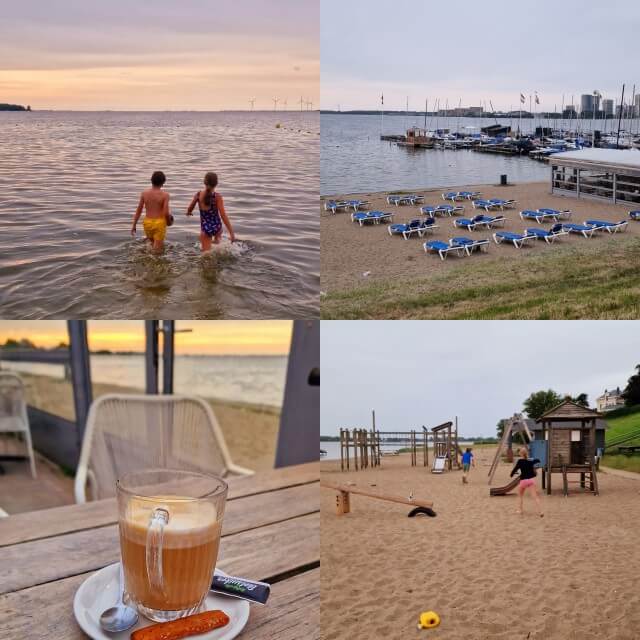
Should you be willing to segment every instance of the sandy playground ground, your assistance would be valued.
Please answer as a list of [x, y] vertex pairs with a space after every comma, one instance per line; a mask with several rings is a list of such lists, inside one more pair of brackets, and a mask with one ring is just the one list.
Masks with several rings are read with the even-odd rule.
[[[640, 597], [637, 586], [640, 573], [640, 480], [599, 472], [600, 496], [581, 492], [574, 484], [569, 498], [562, 496], [560, 474], [553, 475], [553, 496], [543, 496], [544, 519], [536, 516], [533, 499], [525, 495], [525, 515], [516, 514], [517, 494], [490, 498], [487, 476], [495, 448], [476, 448], [476, 469], [472, 469], [468, 486], [461, 483], [461, 470], [435, 475], [422, 466], [411, 468], [408, 455], [382, 458], [382, 468], [340, 473], [338, 460], [321, 463], [321, 481], [345, 484], [352, 481], [362, 488], [407, 497], [412, 489], [416, 498], [432, 499], [437, 517], [406, 517], [411, 507], [355, 495], [351, 499], [351, 514], [338, 517], [335, 510], [335, 491], [321, 489], [321, 554], [322, 572], [321, 627], [323, 640], [475, 639], [534, 640], [634, 640], [640, 635]], [[437, 629], [417, 630], [418, 614], [432, 609], [442, 617]], [[492, 486], [506, 485], [511, 465], [499, 464]]]

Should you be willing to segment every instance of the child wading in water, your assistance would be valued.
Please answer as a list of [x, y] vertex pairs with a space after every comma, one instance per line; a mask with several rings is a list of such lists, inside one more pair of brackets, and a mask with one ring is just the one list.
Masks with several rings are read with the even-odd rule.
[[543, 517], [542, 507], [535, 482], [536, 474], [534, 465], [540, 463], [539, 459], [528, 460], [528, 449], [525, 447], [521, 447], [518, 452], [520, 457], [509, 476], [513, 477], [520, 470], [520, 479], [518, 488], [519, 498], [519, 509], [516, 513], [523, 514], [523, 498], [526, 491], [530, 489], [536, 503], [540, 517]]
[[471, 448], [467, 448], [465, 452], [462, 456], [463, 473], [462, 480], [464, 484], [468, 483], [468, 476], [471, 466], [475, 466], [474, 456]]
[[212, 242], [219, 245], [222, 234], [222, 222], [229, 232], [231, 243], [236, 240], [231, 224], [225, 210], [222, 196], [215, 191], [218, 181], [217, 173], [207, 172], [204, 178], [205, 189], [195, 194], [187, 210], [186, 215], [191, 216], [197, 202], [199, 208], [201, 227], [200, 237], [202, 252], [211, 250]]
[[142, 192], [134, 217], [130, 235], [135, 236], [137, 223], [144, 208], [145, 216], [143, 223], [143, 227], [147, 240], [152, 243], [152, 247], [155, 252], [161, 252], [166, 234], [166, 228], [172, 224], [173, 219], [169, 211], [169, 204], [170, 196], [168, 192], [163, 191], [162, 187], [166, 181], [166, 175], [161, 171], [157, 171], [152, 174], [151, 180], [152, 186]]

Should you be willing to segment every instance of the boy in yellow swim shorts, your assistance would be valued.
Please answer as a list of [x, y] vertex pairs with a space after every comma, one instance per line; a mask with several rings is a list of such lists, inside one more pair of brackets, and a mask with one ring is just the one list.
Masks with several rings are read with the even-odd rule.
[[161, 171], [156, 171], [152, 174], [151, 181], [152, 186], [142, 192], [134, 217], [130, 235], [135, 236], [137, 223], [144, 208], [145, 216], [143, 223], [143, 227], [147, 240], [152, 243], [153, 252], [161, 252], [166, 234], [166, 229], [170, 220], [169, 205], [170, 195], [161, 189], [166, 181], [166, 175]]

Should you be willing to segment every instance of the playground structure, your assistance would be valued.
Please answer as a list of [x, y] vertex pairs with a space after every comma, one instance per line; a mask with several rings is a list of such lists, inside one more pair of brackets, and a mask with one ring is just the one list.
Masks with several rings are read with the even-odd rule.
[[434, 459], [432, 469], [432, 473], [441, 473], [446, 469], [450, 471], [454, 465], [457, 469], [461, 468], [459, 455], [460, 457], [461, 451], [458, 442], [458, 426], [456, 417], [455, 424], [450, 421], [437, 426], [431, 429], [434, 454]]
[[[602, 417], [597, 411], [582, 406], [570, 400], [566, 400], [543, 414], [537, 422], [542, 426], [542, 439], [547, 444], [542, 479], [542, 489], [551, 495], [552, 473], [561, 473], [563, 480], [563, 494], [568, 497], [569, 484], [579, 484], [581, 488], [587, 489], [595, 494], [599, 495], [596, 467], [596, 420]], [[568, 478], [569, 474], [580, 474], [579, 481], [571, 482]]]
[[437, 514], [432, 510], [433, 502], [419, 499], [415, 499], [411, 496], [407, 498], [385, 494], [377, 493], [351, 486], [341, 485], [329, 483], [321, 483], [322, 487], [337, 491], [336, 500], [336, 509], [337, 515], [342, 515], [350, 513], [351, 509], [351, 502], [350, 498], [351, 494], [364, 496], [381, 500], [403, 504], [415, 507], [409, 512], [408, 517], [414, 517], [418, 515], [427, 515], [433, 517]]
[[[381, 459], [385, 452], [382, 447], [395, 445], [409, 450], [411, 467], [418, 466], [420, 452], [422, 466], [429, 467], [429, 445], [431, 440], [434, 452], [432, 472], [441, 473], [445, 470], [451, 470], [454, 466], [459, 469], [461, 452], [458, 442], [457, 417], [454, 423], [450, 421], [434, 427], [429, 431], [424, 425], [421, 431], [414, 429], [407, 431], [380, 431], [375, 428], [375, 410], [372, 414], [372, 428], [340, 429], [339, 434], [341, 471], [358, 470], [381, 466]], [[386, 455], [395, 455], [387, 452]]]
[[[506, 447], [507, 459], [508, 462], [513, 462], [513, 435], [517, 433], [526, 435], [528, 444], [532, 442], [534, 438], [525, 418], [520, 414], [516, 414], [511, 418], [504, 420], [503, 434], [493, 459], [489, 472], [489, 486], [492, 481], [503, 451]], [[490, 495], [504, 495], [515, 488], [518, 483], [518, 478], [503, 487], [497, 487], [490, 490]]]
[[[508, 450], [512, 450], [512, 439], [514, 433], [525, 433], [529, 442], [530, 457], [540, 459], [542, 489], [551, 495], [552, 473], [562, 473], [563, 487], [563, 495], [569, 496], [569, 484], [577, 484], [583, 489], [599, 494], [597, 475], [597, 449], [603, 444], [605, 424], [600, 413], [567, 399], [541, 416], [534, 424], [533, 433], [529, 426], [532, 422], [517, 414], [513, 418], [506, 420], [502, 439], [497, 450], [489, 472], [489, 485], [491, 483], [503, 449], [508, 445]], [[490, 495], [505, 495], [517, 487], [519, 479], [515, 478], [506, 485], [490, 489]], [[570, 474], [579, 474], [579, 481], [573, 481], [569, 479]]]

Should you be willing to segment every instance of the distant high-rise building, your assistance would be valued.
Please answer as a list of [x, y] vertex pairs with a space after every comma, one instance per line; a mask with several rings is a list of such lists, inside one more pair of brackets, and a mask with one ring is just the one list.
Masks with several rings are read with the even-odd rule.
[[634, 112], [635, 117], [639, 117], [640, 115], [640, 94], [636, 94], [635, 99], [634, 109], [635, 113]]
[[592, 117], [594, 113], [598, 111], [600, 106], [600, 97], [592, 94], [583, 94], [581, 97], [581, 113], [582, 117]]
[[603, 99], [602, 103], [602, 107], [605, 117], [614, 117], [614, 99]]

